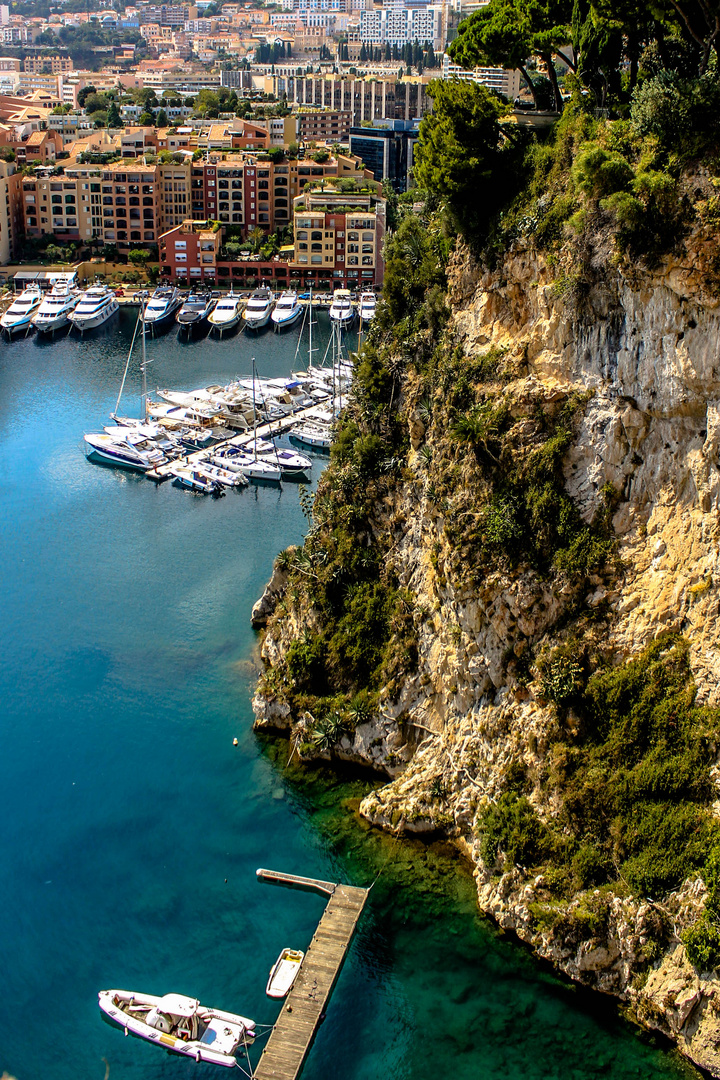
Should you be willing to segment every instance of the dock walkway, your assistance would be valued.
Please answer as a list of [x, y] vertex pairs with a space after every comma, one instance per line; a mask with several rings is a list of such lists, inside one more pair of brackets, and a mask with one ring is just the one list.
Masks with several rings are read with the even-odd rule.
[[313, 891], [330, 898], [307, 951], [294, 985], [287, 998], [253, 1075], [255, 1080], [297, 1080], [337, 979], [370, 889], [281, 874], [273, 871], [257, 870], [258, 878], [269, 883]]
[[[225, 440], [213, 444], [211, 451], [215, 452], [229, 446], [244, 447], [251, 447], [256, 437], [260, 439], [274, 438], [290, 430], [304, 420], [316, 417], [320, 411], [328, 407], [323, 403], [318, 403], [288, 414], [282, 418], [258, 425], [256, 435], [251, 431], [244, 431]], [[207, 457], [208, 449], [189, 452], [181, 457], [160, 466], [151, 474], [147, 474], [152, 479], [161, 480], [173, 475], [176, 465], [187, 465], [192, 467], [193, 463], [200, 462]]]

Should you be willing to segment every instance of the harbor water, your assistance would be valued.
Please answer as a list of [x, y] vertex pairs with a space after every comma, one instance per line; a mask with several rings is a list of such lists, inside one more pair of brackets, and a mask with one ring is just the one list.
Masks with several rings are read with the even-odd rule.
[[[366, 828], [352, 812], [373, 781], [283, 768], [284, 747], [253, 736], [250, 697], [257, 670], [257, 643], [248, 619], [278, 551], [302, 538], [305, 523], [296, 486], [248, 488], [217, 501], [85, 461], [81, 435], [106, 423], [116, 400], [135, 314], [129, 309], [92, 336], [0, 343], [1, 608], [0, 697], [0, 1068], [19, 1080], [149, 1080], [212, 1076], [214, 1067], [172, 1057], [101, 1022], [96, 991], [108, 987], [191, 994], [205, 1003], [272, 1023], [279, 1008], [264, 995], [268, 971], [282, 947], [306, 948], [324, 905], [319, 897], [257, 884], [258, 866], [375, 887], [303, 1075], [306, 1080], [423, 1080], [447, 1075], [459, 1080], [680, 1078], [698, 1075], [674, 1053], [622, 1019], [611, 1002], [568, 985], [477, 914], [472, 877], [452, 849], [400, 843]], [[180, 343], [173, 331], [148, 343], [148, 384], [185, 389], [249, 375], [254, 355], [260, 376], [286, 375], [295, 366], [298, 329], [285, 335], [233, 336]], [[139, 372], [132, 366], [123, 412], [138, 411]], [[317, 337], [322, 350], [329, 336], [327, 315], [320, 313]]]

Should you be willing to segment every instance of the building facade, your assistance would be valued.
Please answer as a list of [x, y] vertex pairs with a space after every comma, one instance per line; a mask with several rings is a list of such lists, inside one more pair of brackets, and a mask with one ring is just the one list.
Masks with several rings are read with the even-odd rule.
[[394, 121], [379, 121], [372, 127], [351, 128], [349, 137], [351, 153], [358, 156], [373, 173], [375, 180], [379, 181], [388, 180], [396, 192], [400, 194], [409, 190], [412, 185], [412, 172], [414, 156], [414, 147], [419, 136], [419, 126], [418, 122]]
[[375, 194], [349, 194], [328, 188], [305, 193], [294, 200], [294, 254], [291, 267], [299, 278], [303, 287], [334, 288], [352, 288], [383, 284], [384, 266], [382, 249], [386, 226], [386, 201]]
[[0, 265], [5, 265], [10, 262], [16, 257], [23, 231], [22, 182], [21, 176], [17, 173], [15, 163], [0, 161]]

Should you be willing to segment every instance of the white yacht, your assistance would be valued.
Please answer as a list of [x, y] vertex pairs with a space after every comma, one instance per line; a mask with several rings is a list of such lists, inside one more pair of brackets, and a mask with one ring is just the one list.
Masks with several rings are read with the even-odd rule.
[[73, 327], [83, 332], [101, 326], [111, 318], [119, 309], [118, 301], [113, 291], [103, 285], [95, 285], [88, 289], [81, 297], [77, 305], [69, 315], [69, 319]]
[[282, 292], [271, 315], [273, 327], [276, 332], [291, 326], [296, 323], [302, 312], [302, 307], [299, 303], [297, 293], [293, 291]]
[[[196, 999], [177, 994], [167, 994], [162, 997], [120, 990], [109, 990], [98, 993], [99, 1007], [106, 1016], [126, 1033], [143, 1039], [173, 1053], [186, 1056], [197, 1062], [211, 1063], [233, 1068], [239, 1066], [234, 1053], [255, 1038], [255, 1022], [246, 1017], [202, 1006]], [[205, 484], [196, 486], [194, 490], [206, 490]]]
[[269, 290], [262, 290], [252, 294], [248, 300], [243, 316], [246, 330], [257, 330], [267, 325], [270, 318], [273, 299], [272, 295]]
[[77, 290], [72, 289], [65, 283], [58, 283], [53, 288], [44, 298], [32, 319], [33, 324], [39, 332], [53, 332], [64, 327], [69, 324], [69, 316], [79, 302], [80, 294]]
[[84, 440], [89, 448], [87, 455], [89, 459], [134, 471], [146, 472], [166, 462], [166, 456], [147, 439], [121, 434], [123, 428], [118, 428], [118, 436], [105, 433], [85, 434]]
[[16, 333], [29, 329], [32, 323], [33, 317], [42, 303], [42, 294], [37, 285], [29, 285], [20, 295], [15, 298], [10, 306], [0, 319], [0, 328], [11, 337]]
[[240, 319], [241, 315], [242, 298], [235, 295], [231, 292], [219, 300], [214, 309], [208, 316], [208, 320], [212, 328], [218, 330], [221, 336], [224, 331], [236, 326]]
[[367, 323], [371, 321], [374, 316], [376, 311], [377, 299], [374, 293], [366, 291], [361, 294], [359, 306], [359, 316], [362, 323]]
[[353, 324], [355, 316], [355, 312], [352, 304], [350, 291], [346, 289], [336, 289], [333, 295], [333, 301], [330, 308], [329, 315], [331, 322], [342, 329], [347, 329]]
[[307, 422], [292, 429], [289, 436], [291, 441], [300, 445], [316, 451], [329, 451], [331, 446], [331, 437], [329, 428], [315, 424]]
[[144, 317], [145, 325], [153, 332], [157, 329], [164, 328], [173, 321], [175, 314], [182, 305], [182, 298], [176, 288], [171, 286], [159, 286], [153, 293], [149, 299], [145, 308]]

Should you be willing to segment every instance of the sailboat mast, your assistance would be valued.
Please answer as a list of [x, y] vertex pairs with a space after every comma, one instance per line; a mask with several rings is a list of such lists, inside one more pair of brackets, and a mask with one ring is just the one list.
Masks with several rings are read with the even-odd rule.
[[141, 366], [142, 380], [142, 392], [143, 414], [146, 423], [148, 418], [147, 403], [147, 388], [146, 365], [146, 337], [145, 314], [145, 304], [147, 293], [141, 292], [141, 299], [142, 340], [142, 362]]
[[312, 325], [313, 319], [312, 314], [312, 286], [310, 286], [309, 315], [309, 348], [308, 367], [312, 366]]
[[255, 363], [255, 359], [253, 356], [252, 361], [253, 389], [253, 423], [254, 445], [254, 459], [257, 463], [257, 419], [256, 404], [255, 381], [255, 376], [256, 370]]

